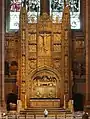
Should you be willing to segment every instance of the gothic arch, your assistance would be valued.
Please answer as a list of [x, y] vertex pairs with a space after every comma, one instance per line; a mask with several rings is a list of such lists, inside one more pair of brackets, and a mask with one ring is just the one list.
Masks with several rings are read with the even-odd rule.
[[35, 76], [35, 74], [36, 76], [38, 72], [40, 72], [44, 71], [49, 72], [49, 71], [55, 74], [58, 79], [61, 80], [60, 77], [62, 76], [60, 76], [58, 71], [57, 70], [47, 66], [43, 67], [41, 67], [37, 69], [33, 70], [33, 72], [31, 74], [31, 78]]
[[42, 68], [37, 69], [39, 70], [34, 70], [30, 76], [29, 74], [27, 86], [28, 88], [27, 87], [28, 94], [27, 92], [28, 98], [28, 99], [33, 98], [60, 98], [61, 94], [63, 91], [61, 88], [62, 83], [63, 85], [63, 80], [61, 80], [61, 77], [58, 72], [54, 69], [46, 67], [42, 67]]

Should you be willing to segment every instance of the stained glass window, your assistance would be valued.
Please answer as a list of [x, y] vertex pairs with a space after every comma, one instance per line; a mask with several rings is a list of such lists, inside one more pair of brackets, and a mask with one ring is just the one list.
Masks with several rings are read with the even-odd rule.
[[10, 29], [18, 29], [19, 27], [19, 17], [21, 5], [21, 0], [11, 0], [10, 7]]
[[[19, 17], [20, 13], [21, 3], [23, 3], [24, 0], [10, 0], [10, 12], [9, 17], [10, 15], [9, 24], [9, 29], [13, 30], [15, 29], [19, 29]], [[70, 7], [71, 23], [71, 28], [74, 29], [80, 29], [80, 0], [66, 0], [69, 1]], [[26, 0], [26, 6], [28, 18], [28, 23], [32, 23], [32, 22], [36, 23], [37, 21], [38, 16], [40, 16], [40, 0]], [[64, 7], [64, 0], [50, 0], [50, 15], [52, 16], [54, 24], [56, 19], [58, 16], [58, 20], [61, 21], [63, 9]]]
[[71, 22], [71, 28], [74, 29], [80, 29], [80, 0], [70, 0], [70, 8]]
[[32, 22], [36, 23], [37, 21], [38, 16], [40, 16], [40, 0], [27, 0], [27, 4], [26, 2], [27, 5], [26, 6], [28, 18], [28, 23], [32, 23]]
[[[80, 0], [67, 0], [67, 1], [70, 6], [70, 14], [71, 20], [70, 18], [71, 24], [71, 29], [80, 29]], [[54, 22], [55, 22], [57, 17], [58, 17], [58, 20], [61, 21], [63, 8], [64, 6], [64, 0], [50, 0], [50, 14], [52, 15], [53, 21]]]
[[[19, 17], [20, 13], [21, 3], [23, 3], [23, 0], [11, 0], [10, 7], [10, 29], [19, 29]], [[26, 0], [26, 6], [28, 18], [28, 22], [31, 23], [33, 19], [33, 22], [37, 22], [37, 16], [40, 15], [40, 0]]]

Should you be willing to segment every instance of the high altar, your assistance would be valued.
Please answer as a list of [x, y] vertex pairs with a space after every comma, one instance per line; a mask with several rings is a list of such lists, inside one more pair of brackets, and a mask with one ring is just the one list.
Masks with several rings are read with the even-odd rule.
[[[13, 54], [15, 55], [14, 60], [17, 60], [18, 62], [17, 82], [18, 88], [18, 98], [22, 101], [22, 105], [24, 108], [35, 107], [48, 107], [60, 107], [64, 105], [64, 102], [67, 103], [71, 97], [71, 90], [72, 86], [71, 79], [71, 58], [70, 54], [71, 50], [70, 27], [70, 17], [69, 6], [65, 3], [64, 2], [64, 7], [63, 14], [61, 22], [58, 21], [58, 17], [57, 16], [56, 23], [53, 23], [53, 19], [47, 13], [43, 12], [41, 16], [37, 18], [37, 23], [34, 23], [34, 19], [32, 19], [32, 23], [28, 23], [26, 10], [25, 5], [21, 8], [20, 17], [20, 25], [18, 33], [14, 33], [10, 35], [10, 34], [6, 37], [11, 45], [9, 45], [9, 47], [13, 47]], [[17, 45], [15, 49], [12, 45], [12, 44]]]

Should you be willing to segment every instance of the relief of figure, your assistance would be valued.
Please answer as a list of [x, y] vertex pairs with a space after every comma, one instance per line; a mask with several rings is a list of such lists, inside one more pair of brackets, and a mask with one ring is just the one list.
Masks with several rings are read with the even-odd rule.
[[35, 69], [36, 67], [36, 60], [30, 60], [29, 63], [29, 69]]
[[43, 34], [39, 36], [39, 50], [38, 50], [41, 54], [41, 55], [45, 54], [44, 55], [48, 54], [47, 55], [51, 54], [50, 53], [51, 46], [50, 48], [51, 36], [48, 34]]
[[48, 96], [50, 98], [56, 97], [55, 96], [55, 95], [53, 91], [51, 89]]
[[42, 93], [41, 95], [40, 91], [37, 91], [36, 93], [36, 97], [39, 98], [43, 97], [42, 96]]

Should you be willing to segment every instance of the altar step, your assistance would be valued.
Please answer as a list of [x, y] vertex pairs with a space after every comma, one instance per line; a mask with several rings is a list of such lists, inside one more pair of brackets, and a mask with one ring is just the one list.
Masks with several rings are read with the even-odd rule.
[[21, 111], [20, 110], [20, 114], [27, 114], [31, 115], [29, 114], [35, 115], [33, 114], [37, 115], [38, 114], [43, 115], [44, 114], [44, 110], [47, 109], [48, 110], [48, 114], [57, 114], [64, 113], [62, 114], [67, 113], [69, 114], [70, 112], [71, 114], [70, 110], [66, 110], [62, 108], [54, 108], [46, 107], [48, 108], [41, 107], [39, 108], [28, 108]]

